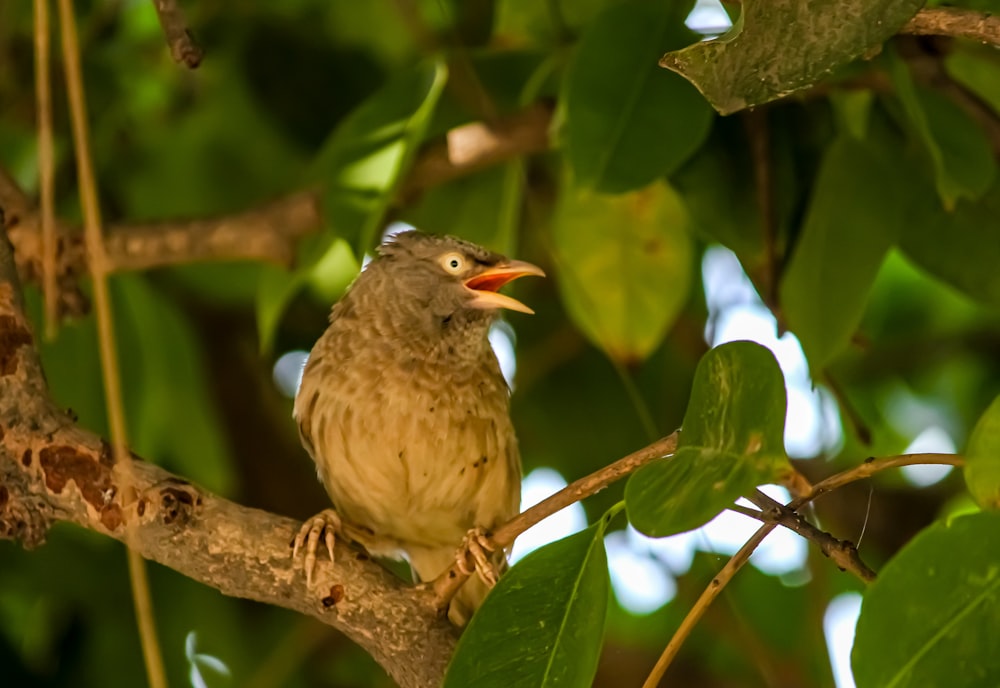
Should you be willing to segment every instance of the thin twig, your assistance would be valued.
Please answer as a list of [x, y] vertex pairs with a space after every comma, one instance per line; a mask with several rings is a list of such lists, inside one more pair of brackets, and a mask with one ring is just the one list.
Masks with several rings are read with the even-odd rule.
[[876, 580], [876, 574], [862, 561], [855, 545], [848, 541], [838, 539], [809, 523], [801, 514], [774, 500], [759, 490], [747, 498], [761, 509], [760, 520], [776, 523], [815, 543], [825, 555], [831, 559], [840, 569], [851, 573], [867, 584]]
[[825, 494], [851, 483], [871, 476], [883, 470], [911, 465], [949, 465], [958, 467], [963, 466], [965, 461], [962, 456], [952, 454], [934, 453], [919, 453], [877, 458], [870, 458], [858, 466], [834, 475], [816, 483], [808, 497], [794, 500], [787, 506], [792, 509], [797, 509]]
[[[679, 626], [644, 683], [642, 688], [656, 688], [681, 647], [709, 606], [742, 566], [748, 561], [752, 553], [773, 529], [777, 526], [777, 522], [769, 522], [762, 526], [727, 563], [717, 576], [711, 581]], [[826, 493], [858, 480], [866, 478], [882, 470], [916, 464], [941, 464], [959, 466], [965, 464], [961, 456], [946, 454], [910, 454], [875, 459], [871, 458], [860, 465], [837, 474], [815, 484], [809, 494], [792, 500], [785, 508], [794, 512]]]
[[939, 35], [971, 39], [985, 44], [1000, 45], [1000, 16], [972, 10], [949, 7], [927, 8], [921, 10], [900, 29], [899, 33], [918, 35]]
[[57, 244], [55, 212], [54, 208], [55, 200], [55, 166], [53, 142], [50, 52], [50, 31], [49, 0], [34, 0], [35, 22], [34, 30], [36, 65], [36, 84], [39, 174], [42, 248], [42, 268], [45, 322], [45, 337], [50, 340], [54, 339], [57, 333], [59, 321], [59, 296], [56, 259]]
[[[561, 490], [523, 512], [495, 530], [490, 539], [495, 548], [508, 548], [520, 534], [560, 510], [599, 492], [611, 484], [632, 473], [642, 466], [672, 454], [677, 448], [678, 433], [675, 432], [583, 478], [577, 480]], [[440, 605], [446, 604], [469, 576], [456, 562], [433, 582], [435, 602]], [[474, 569], [471, 559], [467, 562], [466, 571]]]
[[769, 523], [762, 526], [725, 565], [704, 590], [683, 620], [654, 666], [646, 680], [643, 684], [643, 688], [656, 688], [686, 639], [713, 601], [748, 560], [760, 543], [778, 526], [774, 523]]
[[[107, 282], [108, 269], [102, 234], [100, 210], [90, 148], [85, 96], [75, 18], [71, 0], [59, 0], [62, 47], [84, 221], [84, 229], [93, 280], [100, 353], [112, 445], [112, 458], [115, 466], [122, 469], [123, 502], [129, 502], [136, 482], [132, 473], [132, 460], [127, 448], [127, 438], [115, 340], [113, 316]], [[135, 518], [127, 518], [127, 557], [134, 602], [148, 679], [152, 688], [166, 688], [167, 681], [152, 611], [152, 603], [145, 563], [136, 546], [138, 524]]]
[[198, 67], [203, 57], [203, 52], [201, 48], [195, 41], [188, 27], [176, 0], [152, 0], [155, 8], [169, 48], [174, 61], [191, 69]]

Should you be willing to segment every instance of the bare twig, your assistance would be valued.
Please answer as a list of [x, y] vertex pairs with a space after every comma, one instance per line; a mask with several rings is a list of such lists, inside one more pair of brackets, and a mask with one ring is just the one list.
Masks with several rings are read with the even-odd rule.
[[748, 499], [760, 508], [759, 517], [762, 521], [776, 523], [815, 543], [825, 555], [831, 559], [840, 569], [851, 573], [866, 583], [872, 583], [877, 575], [862, 561], [855, 545], [848, 541], [838, 539], [814, 526], [805, 519], [801, 514], [774, 500], [759, 490], [753, 495], [749, 495]]
[[987, 13], [971, 10], [951, 7], [923, 8], [900, 29], [899, 33], [918, 35], [938, 35], [965, 38], [996, 46], [1000, 45], [1000, 17]]
[[191, 69], [198, 67], [203, 57], [203, 52], [191, 34], [176, 0], [152, 0], [155, 8], [169, 48], [174, 61]]
[[[525, 511], [498, 528], [489, 539], [496, 548], [508, 548], [520, 534], [549, 516], [572, 504], [593, 495], [645, 465], [670, 455], [676, 450], [679, 433], [675, 432], [623, 458], [576, 481]], [[440, 606], [447, 603], [461, 586], [475, 567], [470, 557], [463, 572], [457, 562], [434, 581], [435, 603]]]
[[755, 550], [771, 531], [778, 526], [774, 523], [769, 523], [762, 526], [741, 548], [712, 580], [689, 611], [672, 637], [643, 684], [643, 688], [656, 688], [686, 639], [713, 601], [748, 560]]
[[[644, 684], [642, 688], [653, 688], [657, 686], [682, 645], [714, 599], [749, 559], [753, 552], [780, 521], [774, 520], [763, 525], [727, 563], [717, 576], [708, 585], [673, 635]], [[824, 494], [850, 483], [867, 477], [886, 469], [918, 464], [942, 464], [960, 466], [964, 464], [964, 459], [958, 455], [940, 454], [910, 454], [875, 459], [871, 458], [853, 468], [816, 483], [809, 494], [794, 499], [784, 508], [793, 513]]]
[[795, 509], [847, 484], [869, 477], [883, 470], [911, 465], [949, 465], [958, 467], [963, 466], [965, 461], [962, 456], [952, 454], [930, 453], [919, 453], [877, 458], [869, 458], [861, 464], [853, 468], [834, 475], [816, 483], [808, 497], [793, 500], [787, 507]]

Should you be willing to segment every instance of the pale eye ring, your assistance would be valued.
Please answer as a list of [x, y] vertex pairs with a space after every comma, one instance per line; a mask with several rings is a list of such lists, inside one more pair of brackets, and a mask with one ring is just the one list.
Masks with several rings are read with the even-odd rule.
[[465, 267], [465, 258], [458, 253], [452, 252], [445, 255], [440, 259], [440, 263], [444, 270], [451, 274], [459, 274]]

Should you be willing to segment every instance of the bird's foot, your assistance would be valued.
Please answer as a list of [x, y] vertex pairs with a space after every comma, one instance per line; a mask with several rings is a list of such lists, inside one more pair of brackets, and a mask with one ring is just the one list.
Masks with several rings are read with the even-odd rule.
[[[487, 553], [493, 553], [498, 549], [487, 532], [481, 527], [476, 527], [469, 531], [464, 538], [461, 547], [456, 554], [456, 564], [461, 572], [466, 575], [471, 575], [474, 571], [485, 584], [490, 588], [497, 584], [499, 573], [495, 564], [491, 562]], [[475, 564], [471, 571], [467, 563], [470, 556]]]
[[293, 565], [301, 549], [304, 553], [303, 567], [306, 575], [307, 586], [311, 588], [316, 559], [316, 552], [321, 542], [324, 543], [332, 564], [334, 560], [334, 546], [337, 534], [342, 533], [344, 525], [336, 510], [327, 509], [306, 520], [292, 542], [292, 555]]

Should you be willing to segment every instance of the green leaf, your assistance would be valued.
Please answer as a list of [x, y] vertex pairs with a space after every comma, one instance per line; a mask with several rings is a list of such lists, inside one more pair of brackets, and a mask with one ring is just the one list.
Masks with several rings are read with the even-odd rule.
[[922, 201], [916, 190], [913, 212], [907, 214], [900, 241], [900, 247], [912, 261], [933, 275], [980, 302], [1000, 307], [1000, 235], [995, 219], [1000, 216], [1000, 184], [996, 184], [985, 197], [975, 202], [960, 199], [952, 212], [946, 212], [931, 194]]
[[428, 190], [416, 206], [404, 211], [401, 218], [419, 228], [436, 233], [454, 235], [507, 255], [512, 254], [523, 193], [523, 166], [520, 160], [480, 172]]
[[627, 362], [644, 359], [658, 345], [686, 302], [692, 274], [693, 249], [687, 229], [688, 217], [681, 200], [669, 185], [662, 181], [636, 192], [614, 196], [566, 187], [560, 197], [553, 228], [554, 252], [559, 264], [558, 278], [563, 301], [572, 319], [588, 338], [614, 359]]
[[344, 241], [328, 231], [321, 234], [305, 237], [298, 245], [296, 262], [298, 267], [290, 271], [275, 265], [260, 265], [255, 308], [260, 352], [268, 355], [271, 351], [276, 331], [287, 306], [303, 287], [310, 284], [320, 293], [331, 298], [340, 294], [335, 287], [345, 288], [357, 273], [357, 263], [352, 256], [343, 254], [350, 252]]
[[661, 61], [662, 66], [675, 71], [691, 81], [720, 113], [726, 114], [771, 101], [812, 85], [833, 69], [872, 52], [896, 32], [924, 4], [923, 0], [772, 0], [744, 4], [742, 14], [730, 31], [718, 38], [666, 54]]
[[641, 532], [654, 537], [664, 537], [696, 528], [709, 521], [738, 498], [774, 478], [787, 464], [783, 440], [786, 399], [784, 380], [773, 353], [758, 344], [743, 341], [724, 344], [708, 352], [699, 363], [675, 455], [644, 467], [629, 479], [625, 492], [629, 521]]
[[947, 686], [951, 688], [975, 688], [1000, 685], [1000, 654], [995, 650], [1000, 620], [1000, 513], [978, 513], [931, 525], [907, 544], [886, 566], [875, 583], [866, 592], [856, 632], [852, 661], [857, 688], [923, 688], [927, 686]]
[[535, 687], [586, 688], [592, 685], [603, 637], [609, 590], [607, 559], [603, 541], [608, 522], [618, 510], [612, 509], [602, 520], [585, 530], [532, 552], [505, 574], [474, 616], [460, 639], [444, 681], [444, 688], [482, 688]]
[[964, 42], [957, 42], [944, 58], [944, 64], [949, 76], [985, 101], [995, 112], [1000, 113], [1000, 82], [995, 78], [996, 68], [994, 61], [994, 47], [979, 46]]
[[354, 242], [361, 253], [372, 246], [396, 187], [412, 161], [447, 79], [447, 69], [441, 61], [423, 63], [401, 73], [344, 119], [326, 144], [315, 162], [312, 175], [325, 185], [323, 208], [328, 224], [338, 236]]
[[977, 124], [947, 97], [932, 90], [919, 88], [915, 85], [903, 60], [893, 54], [888, 54], [889, 69], [897, 94], [910, 123], [930, 158], [934, 168], [937, 190], [946, 208], [951, 209], [959, 198], [978, 199], [989, 189], [996, 176], [996, 168], [989, 139]]
[[978, 504], [985, 509], [1000, 510], [1000, 396], [998, 396], [980, 418], [976, 424], [970, 436], [965, 454], [966, 461], [964, 471], [965, 480], [969, 490]]
[[708, 133], [712, 118], [711, 110], [697, 91], [681, 78], [657, 68], [654, 57], [665, 49], [690, 43], [698, 38], [682, 23], [692, 2], [667, 3], [644, 0], [611, 6], [595, 20], [584, 34], [566, 78], [563, 99], [565, 107], [565, 140], [568, 158], [579, 186], [613, 193], [637, 189], [674, 170], [701, 146]]
[[235, 482], [233, 467], [221, 429], [222, 422], [206, 383], [209, 379], [194, 330], [176, 304], [156, 290], [141, 276], [123, 274], [114, 276], [113, 286], [118, 316], [118, 333], [123, 371], [123, 388], [132, 446], [139, 453], [215, 491], [229, 494]]
[[788, 324], [798, 337], [814, 372], [818, 373], [832, 358], [846, 347], [861, 320], [868, 295], [887, 252], [898, 236], [902, 209], [898, 191], [892, 182], [893, 170], [869, 146], [849, 138], [840, 138], [830, 145], [821, 166], [801, 234], [783, 278], [780, 290], [782, 306]]

